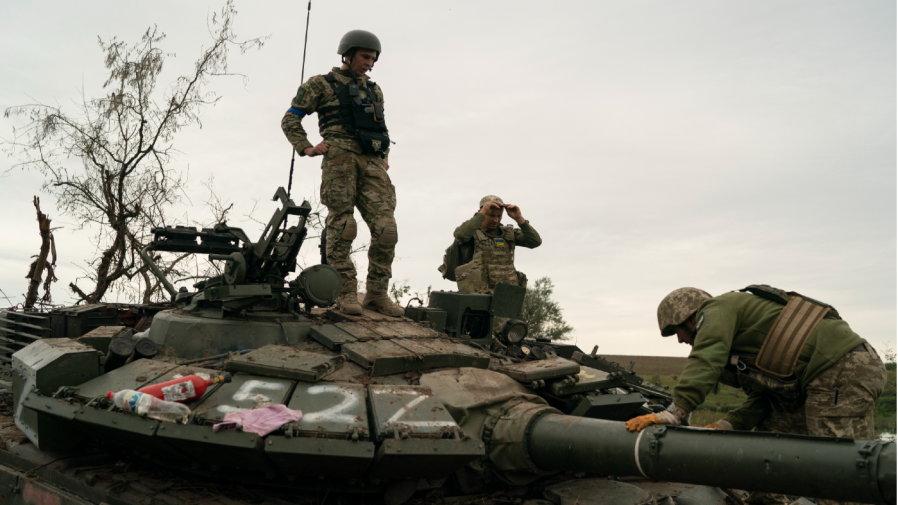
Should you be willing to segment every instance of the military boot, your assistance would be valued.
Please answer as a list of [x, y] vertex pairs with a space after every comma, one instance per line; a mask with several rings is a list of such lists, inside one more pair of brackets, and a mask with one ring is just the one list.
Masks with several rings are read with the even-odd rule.
[[404, 316], [404, 309], [392, 301], [387, 294], [374, 294], [368, 291], [362, 304], [365, 309], [378, 312], [388, 316], [399, 317]]
[[359, 303], [357, 292], [344, 292], [339, 297], [337, 301], [337, 309], [342, 312], [349, 315], [361, 315], [363, 312], [362, 307]]

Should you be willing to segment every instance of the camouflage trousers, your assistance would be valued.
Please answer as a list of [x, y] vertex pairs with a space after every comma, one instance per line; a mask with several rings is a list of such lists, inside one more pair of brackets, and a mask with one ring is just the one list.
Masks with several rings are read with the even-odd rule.
[[321, 201], [329, 209], [326, 220], [327, 262], [340, 273], [344, 293], [357, 291], [357, 272], [350, 256], [353, 241], [358, 233], [353, 209], [357, 208], [370, 231], [371, 240], [368, 250], [367, 292], [375, 294], [387, 293], [388, 284], [392, 274], [391, 268], [398, 236], [394, 212], [396, 205], [395, 189], [386, 171], [384, 158], [356, 153], [330, 145], [322, 163]]
[[[874, 401], [882, 394], [887, 378], [887, 373], [882, 362], [872, 346], [864, 343], [864, 350], [849, 352], [828, 369], [816, 377], [807, 385], [805, 403], [796, 409], [770, 413], [755, 429], [759, 431], [872, 440], [876, 438], [873, 421]], [[750, 503], [765, 505], [790, 503], [786, 496], [763, 493], [752, 493], [748, 499]], [[832, 505], [844, 502], [816, 499], [818, 505]]]

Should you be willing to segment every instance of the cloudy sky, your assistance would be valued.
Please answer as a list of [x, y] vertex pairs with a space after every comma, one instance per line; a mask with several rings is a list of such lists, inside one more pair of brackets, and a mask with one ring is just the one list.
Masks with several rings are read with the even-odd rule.
[[[361, 27], [379, 35], [385, 52], [371, 75], [383, 88], [393, 146], [390, 174], [397, 188], [400, 237], [393, 277], [418, 289], [453, 289], [436, 271], [454, 228], [472, 215], [481, 196], [494, 193], [519, 206], [543, 238], [542, 248], [518, 251], [517, 266], [532, 279], [549, 275], [581, 349], [599, 345], [601, 353], [686, 356], [689, 349], [659, 335], [654, 312], [661, 298], [676, 287], [698, 286], [716, 295], [757, 282], [795, 290], [835, 305], [858, 333], [879, 348], [896, 347], [896, 4], [883, 1], [622, 2], [452, 1], [317, 1], [313, 5], [305, 75], [323, 73], [340, 62], [335, 49], [343, 32]], [[214, 174], [217, 194], [235, 205], [233, 223], [258, 236], [262, 229], [244, 218], [258, 200], [257, 215], [266, 219], [274, 207], [266, 200], [287, 180], [291, 150], [278, 125], [300, 81], [306, 2], [238, 2], [237, 32], [240, 37], [271, 36], [264, 48], [242, 56], [232, 52], [231, 67], [250, 79], [220, 78], [209, 84], [223, 99], [202, 113], [203, 127], [184, 130], [175, 140], [180, 153], [170, 167], [189, 174], [191, 200], [172, 212], [195, 220], [206, 214], [203, 181]], [[209, 37], [206, 21], [223, 2], [57, 2], [0, 2], [0, 108], [35, 101], [56, 104], [71, 112], [79, 95], [99, 96], [106, 76], [97, 37], [135, 41], [153, 24], [168, 35], [162, 46], [169, 54], [162, 83], [188, 71]], [[67, 286], [93, 251], [89, 233], [55, 209], [39, 174], [11, 170], [0, 178], [0, 288], [15, 302], [22, 301], [28, 264], [40, 245], [31, 199], [36, 194], [59, 229], [56, 235], [60, 264], [54, 298], [65, 302]], [[319, 159], [297, 159], [294, 194], [314, 194], [320, 177]], [[16, 121], [0, 118], [0, 137], [9, 138]], [[0, 173], [17, 160], [0, 157]]]

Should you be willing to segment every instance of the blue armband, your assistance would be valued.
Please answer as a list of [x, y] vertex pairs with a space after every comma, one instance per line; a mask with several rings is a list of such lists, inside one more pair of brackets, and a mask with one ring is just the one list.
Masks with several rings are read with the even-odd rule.
[[287, 111], [296, 115], [300, 118], [302, 118], [307, 115], [305, 112], [295, 107], [291, 106]]

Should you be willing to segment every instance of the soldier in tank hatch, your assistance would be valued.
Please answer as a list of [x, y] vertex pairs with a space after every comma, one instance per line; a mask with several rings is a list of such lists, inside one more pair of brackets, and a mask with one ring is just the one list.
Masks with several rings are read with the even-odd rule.
[[[873, 415], [875, 401], [883, 391], [887, 376], [883, 363], [871, 345], [855, 333], [831, 306], [792, 292], [787, 292], [764, 285], [752, 285], [743, 290], [714, 297], [697, 288], [681, 288], [670, 293], [658, 307], [658, 320], [662, 336], [677, 335], [679, 341], [693, 346], [686, 366], [673, 390], [673, 403], [668, 410], [635, 418], [627, 422], [627, 430], [637, 431], [653, 424], [681, 424], [696, 407], [701, 404], [717, 382], [744, 389], [749, 396], [743, 405], [705, 428], [766, 431], [871, 440], [875, 438]], [[767, 503], [787, 500], [776, 495], [760, 495], [749, 501]], [[819, 499], [817, 503], [836, 503]]]
[[[447, 251], [443, 264], [438, 268], [444, 277], [457, 282], [459, 291], [477, 293], [491, 294], [498, 283], [505, 283], [518, 286], [526, 287], [526, 276], [514, 268], [514, 255], [516, 247], [536, 248], [542, 244], [540, 236], [523, 216], [519, 206], [504, 203], [498, 196], [488, 195], [480, 200], [480, 210], [470, 219], [459, 226], [454, 233], [455, 240]], [[520, 229], [501, 225], [503, 210], [519, 225]]]
[[[390, 140], [383, 115], [383, 92], [366, 74], [381, 55], [381, 43], [373, 33], [354, 29], [343, 36], [338, 47], [343, 66], [333, 68], [328, 74], [314, 76], [301, 85], [281, 123], [282, 130], [300, 156], [323, 156], [320, 195], [322, 203], [329, 209], [326, 224], [327, 262], [340, 273], [343, 285], [337, 304], [339, 309], [348, 314], [362, 314], [362, 307], [392, 316], [403, 316], [403, 309], [391, 301], [387, 293], [398, 235], [394, 212], [396, 204], [395, 189], [387, 173]], [[353, 241], [357, 234], [357, 224], [353, 214], [356, 207], [371, 231], [371, 240], [368, 252], [369, 263], [364, 301], [359, 305], [357, 293], [357, 273], [349, 255]], [[315, 147], [311, 144], [301, 123], [303, 116], [318, 113], [318, 125], [323, 141]]]

